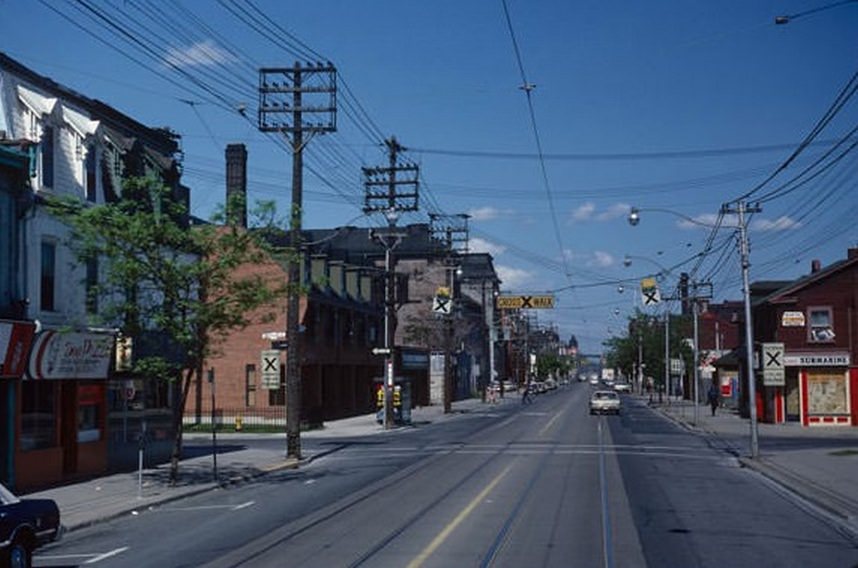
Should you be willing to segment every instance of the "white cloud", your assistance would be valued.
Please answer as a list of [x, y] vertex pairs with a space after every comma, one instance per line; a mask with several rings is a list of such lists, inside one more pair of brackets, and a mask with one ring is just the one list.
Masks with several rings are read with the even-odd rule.
[[496, 271], [502, 282], [502, 288], [505, 290], [515, 290], [524, 288], [534, 280], [534, 275], [528, 271], [506, 266], [496, 265]]
[[165, 59], [166, 63], [172, 66], [182, 67], [203, 66], [212, 66], [236, 60], [233, 56], [218, 46], [211, 39], [195, 44], [183, 50], [172, 48], [169, 51]]
[[574, 210], [571, 215], [571, 222], [579, 222], [589, 220], [592, 216], [596, 208], [592, 202], [588, 202], [581, 205]]
[[487, 253], [495, 257], [505, 252], [506, 247], [491, 242], [481, 238], [470, 238], [469, 240], [468, 247], [470, 252], [481, 253]]
[[624, 203], [617, 203], [603, 210], [599, 210], [593, 202], [586, 202], [573, 210], [570, 216], [570, 223], [590, 221], [597, 221], [602, 222], [615, 220], [627, 216], [630, 210], [631, 206]]
[[630, 205], [623, 203], [619, 203], [612, 206], [598, 215], [596, 220], [603, 221], [608, 221], [620, 218], [626, 217], [630, 211], [631, 207]]
[[782, 216], [777, 219], [773, 220], [760, 219], [752, 222], [751, 225], [753, 229], [761, 231], [769, 231], [776, 232], [797, 229], [801, 227], [801, 223], [787, 216]]
[[600, 268], [604, 268], [612, 266], [615, 264], [616, 260], [612, 255], [606, 252], [602, 251], [594, 251], [590, 260], [588, 260], [588, 266], [592, 266]]
[[467, 212], [473, 221], [486, 221], [496, 219], [501, 216], [501, 211], [494, 207], [488, 206], [474, 209]]

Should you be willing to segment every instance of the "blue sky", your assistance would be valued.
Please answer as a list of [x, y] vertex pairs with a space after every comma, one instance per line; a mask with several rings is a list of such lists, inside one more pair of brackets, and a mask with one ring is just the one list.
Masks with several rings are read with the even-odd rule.
[[[223, 199], [223, 147], [230, 142], [248, 145], [251, 199], [275, 199], [284, 213], [290, 198], [290, 159], [283, 147], [254, 127], [259, 66], [289, 66], [305, 56], [286, 45], [285, 30], [316, 56], [333, 62], [340, 76], [338, 131], [310, 141], [306, 161], [316, 171], [305, 175], [305, 227], [379, 224], [380, 218], [364, 218], [361, 167], [385, 164], [381, 140], [394, 134], [421, 169], [421, 210], [400, 222], [426, 222], [429, 212], [470, 213], [471, 249], [492, 252], [506, 293], [556, 293], [556, 309], [538, 311], [539, 323], [556, 325], [564, 339], [575, 333], [586, 353], [598, 352], [606, 336], [620, 332], [636, 304], [639, 279], [663, 268], [671, 269], [661, 284], [668, 294], [682, 270], [712, 282], [716, 300], [741, 299], [741, 281], [730, 216], [717, 233], [659, 208], [707, 223], [715, 222], [720, 206], [755, 188], [782, 165], [823, 116], [858, 69], [858, 1], [797, 17], [786, 25], [774, 25], [775, 15], [799, 14], [833, 3], [815, 0], [731, 0], [715, 1], [507, 0], [509, 23], [501, 0], [239, 1], [171, 1], [127, 0], [74, 2], [1, 0], [0, 49], [40, 73], [113, 106], [150, 126], [168, 126], [182, 135], [186, 184], [191, 187], [193, 213], [206, 218]], [[826, 155], [858, 122], [857, 102], [850, 98], [801, 153], [750, 199], [775, 191], [750, 221], [751, 279], [792, 279], [808, 272], [812, 258], [834, 263], [858, 242], [856, 152], [846, 152], [849, 142]], [[522, 68], [533, 89], [530, 102], [545, 162], [538, 160], [536, 136], [522, 82]], [[640, 225], [632, 228], [624, 219], [631, 205], [642, 208]], [[282, 29], [272, 41], [257, 30], [264, 22]], [[784, 184], [808, 167], [807, 182], [792, 189]], [[518, 66], [508, 23], [518, 43], [523, 68]]]

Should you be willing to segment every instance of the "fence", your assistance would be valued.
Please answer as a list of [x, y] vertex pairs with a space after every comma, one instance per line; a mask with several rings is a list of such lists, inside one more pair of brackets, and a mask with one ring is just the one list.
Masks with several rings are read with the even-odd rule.
[[216, 408], [213, 416], [210, 408], [203, 410], [199, 419], [193, 415], [184, 417], [183, 422], [186, 429], [197, 427], [210, 431], [213, 418], [216, 429], [230, 431], [252, 430], [263, 431], [284, 431], [286, 423], [286, 407], [282, 407], [222, 407]]

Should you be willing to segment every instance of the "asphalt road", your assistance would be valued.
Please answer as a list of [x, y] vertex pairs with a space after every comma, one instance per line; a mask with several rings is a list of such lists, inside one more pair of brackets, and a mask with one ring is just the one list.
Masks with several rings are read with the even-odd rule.
[[741, 466], [728, 451], [682, 429], [629, 397], [621, 416], [589, 416], [587, 409], [590, 386], [577, 384], [536, 398], [534, 404], [499, 406], [497, 412], [466, 415], [457, 420], [356, 440], [328, 440], [334, 452], [297, 471], [272, 474], [258, 481], [208, 493], [70, 534], [68, 538], [37, 555], [37, 566], [134, 566], [282, 567], [287, 566], [455, 567], [476, 566], [546, 567], [591, 567], [858, 566], [857, 545], [824, 517]]

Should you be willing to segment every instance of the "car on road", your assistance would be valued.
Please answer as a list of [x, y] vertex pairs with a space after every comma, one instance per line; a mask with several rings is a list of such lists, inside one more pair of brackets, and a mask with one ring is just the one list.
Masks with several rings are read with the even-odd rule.
[[631, 384], [624, 382], [616, 382], [613, 387], [616, 392], [629, 393], [631, 392]]
[[617, 393], [613, 391], [601, 390], [593, 393], [590, 399], [589, 406], [590, 414], [604, 414], [608, 413], [619, 414], [621, 407], [621, 402]]
[[12, 568], [29, 568], [32, 564], [32, 554], [35, 549], [49, 542], [59, 539], [62, 532], [62, 526], [60, 522], [60, 512], [55, 502], [50, 499], [20, 499], [0, 483], [0, 566], [8, 566]]

